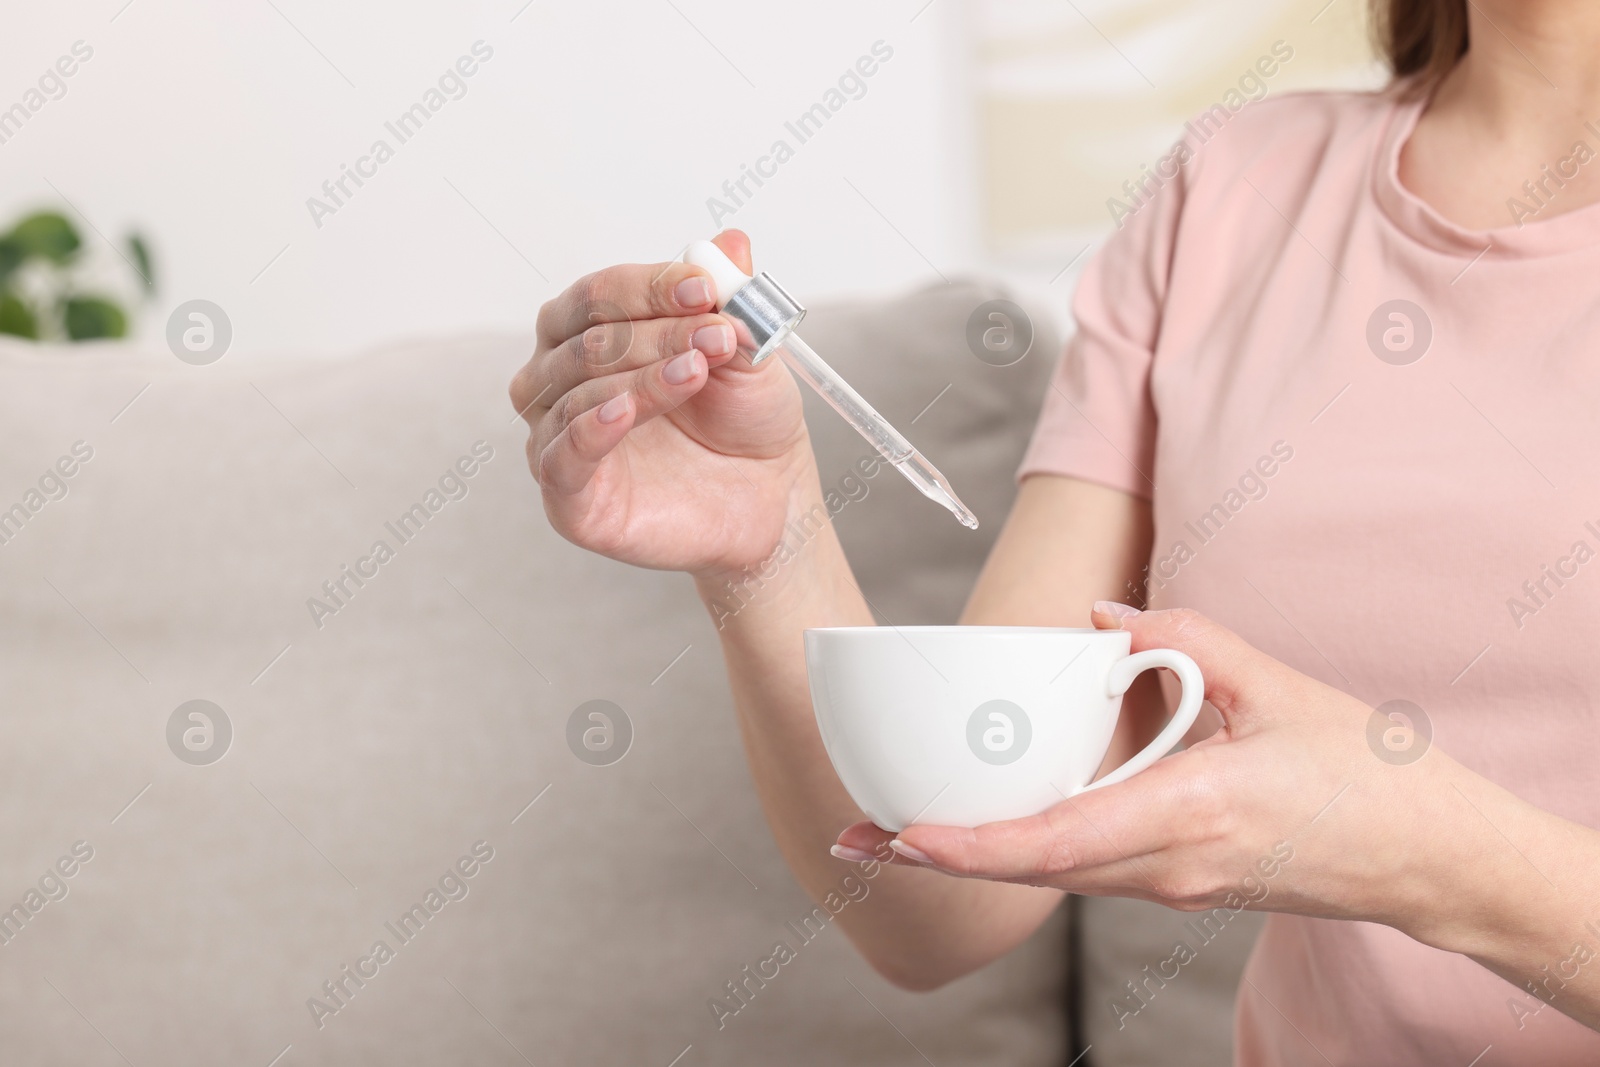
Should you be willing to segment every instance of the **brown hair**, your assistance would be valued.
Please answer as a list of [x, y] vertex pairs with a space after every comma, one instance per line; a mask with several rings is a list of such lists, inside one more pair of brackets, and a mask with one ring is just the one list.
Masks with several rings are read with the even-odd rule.
[[1371, 0], [1373, 34], [1380, 53], [1397, 79], [1410, 79], [1418, 91], [1432, 88], [1451, 71], [1468, 48], [1467, 0]]

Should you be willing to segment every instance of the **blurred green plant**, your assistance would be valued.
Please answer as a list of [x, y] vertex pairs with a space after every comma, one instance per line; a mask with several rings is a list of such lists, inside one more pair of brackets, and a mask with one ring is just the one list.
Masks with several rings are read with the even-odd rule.
[[[130, 314], [116, 298], [86, 289], [81, 280], [84, 247], [76, 227], [62, 214], [46, 211], [27, 215], [0, 237], [0, 333], [36, 340], [87, 340], [125, 337], [129, 328]], [[132, 233], [118, 252], [138, 277], [139, 292], [147, 299], [155, 293], [154, 274], [149, 248], [141, 236]]]

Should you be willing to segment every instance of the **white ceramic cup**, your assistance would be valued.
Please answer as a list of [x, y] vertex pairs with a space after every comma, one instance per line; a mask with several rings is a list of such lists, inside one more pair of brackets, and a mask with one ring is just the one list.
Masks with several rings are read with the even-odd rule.
[[[1170, 752], [1195, 721], [1205, 694], [1198, 665], [1181, 652], [1163, 648], [1130, 655], [1131, 637], [1126, 631], [1029, 627], [883, 626], [809, 629], [804, 634], [809, 681], [819, 732], [840, 780], [859, 807], [876, 825], [894, 832], [916, 823], [968, 827], [1037, 814], [1067, 797], [1129, 778]], [[1090, 783], [1108, 750], [1124, 694], [1139, 673], [1158, 666], [1173, 669], [1182, 683], [1182, 697], [1172, 719], [1152, 742], [1124, 764]]]

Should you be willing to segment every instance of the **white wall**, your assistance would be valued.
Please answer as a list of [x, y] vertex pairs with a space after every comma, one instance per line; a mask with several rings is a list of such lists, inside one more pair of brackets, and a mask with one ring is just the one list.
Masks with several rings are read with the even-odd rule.
[[[41, 73], [80, 39], [94, 49], [59, 99], [48, 102], [0, 150], [0, 220], [67, 198], [95, 229], [112, 238], [137, 225], [153, 239], [161, 292], [138, 322], [143, 338], [159, 340], [169, 310], [192, 297], [217, 301], [233, 319], [235, 353], [275, 349], [333, 351], [398, 336], [479, 328], [530, 328], [537, 306], [579, 274], [614, 261], [664, 259], [713, 228], [705, 200], [785, 133], [782, 123], [812, 105], [879, 38], [894, 56], [731, 220], [756, 238], [758, 261], [807, 302], [853, 289], [882, 292], [959, 270], [978, 264], [962, 0], [769, 4], [723, 0], [476, 0], [472, 3], [368, 0], [332, 5], [304, 0], [94, 0], [13, 11], [0, 38], [0, 109], [19, 101]], [[446, 103], [406, 145], [383, 129], [479, 39], [494, 49], [459, 99]], [[397, 152], [337, 213], [315, 226], [305, 201], [382, 136]], [[94, 237], [102, 267], [118, 275], [116, 255]]]

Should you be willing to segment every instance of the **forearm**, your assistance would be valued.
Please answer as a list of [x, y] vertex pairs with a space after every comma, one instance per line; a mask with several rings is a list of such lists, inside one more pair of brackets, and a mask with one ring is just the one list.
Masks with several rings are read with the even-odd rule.
[[1447, 770], [1443, 807], [1454, 815], [1445, 835], [1429, 830], [1430, 840], [1449, 843], [1441, 862], [1429, 864], [1431, 901], [1416, 901], [1410, 916], [1398, 924], [1423, 942], [1469, 956], [1518, 988], [1507, 1005], [1523, 1026], [1542, 1008], [1540, 1001], [1594, 1029], [1600, 1029], [1600, 833], [1532, 806], [1488, 781], [1452, 763]]
[[[749, 765], [772, 830], [792, 871], [815, 900], [838, 889], [842, 878], [860, 869], [829, 854], [841, 830], [865, 818], [836, 778], [817, 731], [807, 682], [802, 633], [812, 627], [872, 625], [874, 620], [830, 524], [803, 521], [813, 505], [809, 497], [796, 502], [784, 550], [760, 570], [698, 579], [697, 588], [720, 629], [720, 636]], [[934, 986], [983, 965], [1024, 939], [1055, 904], [1058, 894], [1022, 886], [948, 879], [927, 872], [879, 865], [864, 899], [839, 913], [838, 920], [868, 959], [893, 980], [912, 987]]]

